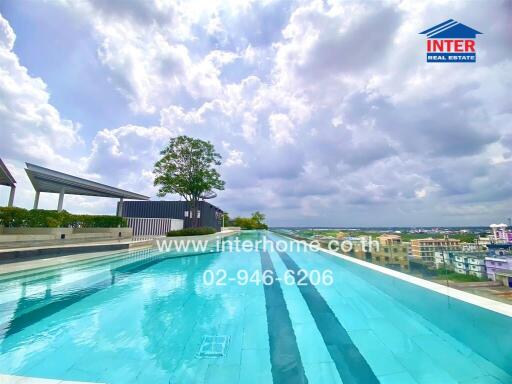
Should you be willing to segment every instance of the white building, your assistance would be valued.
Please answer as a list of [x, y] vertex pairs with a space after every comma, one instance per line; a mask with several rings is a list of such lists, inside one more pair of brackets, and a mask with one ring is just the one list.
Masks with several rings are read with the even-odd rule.
[[444, 252], [435, 252], [434, 262], [437, 269], [445, 267], [452, 270], [457, 273], [467, 275], [473, 275], [482, 278], [486, 278], [486, 270], [485, 261], [486, 253], [478, 251], [444, 251]]

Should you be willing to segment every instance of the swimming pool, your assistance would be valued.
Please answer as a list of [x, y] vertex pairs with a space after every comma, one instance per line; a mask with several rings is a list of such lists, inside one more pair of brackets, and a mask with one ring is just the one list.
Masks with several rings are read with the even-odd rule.
[[[176, 254], [160, 254], [155, 249], [118, 254], [114, 257], [0, 280], [0, 373], [23, 376], [106, 383], [391, 383], [512, 383], [512, 318], [453, 299], [321, 252], [298, 250], [291, 252], [264, 251], [220, 252], [175, 258]], [[297, 277], [300, 269], [320, 271], [320, 277], [310, 273], [300, 286], [289, 283], [290, 272]], [[254, 272], [270, 271], [274, 281], [269, 285], [251, 278]], [[224, 286], [205, 278], [220, 270], [224, 271]], [[265, 236], [265, 232], [251, 232], [239, 236], [255, 241]], [[332, 271], [332, 281], [321, 275], [326, 270]], [[274, 234], [266, 234], [274, 240], [280, 239]]]

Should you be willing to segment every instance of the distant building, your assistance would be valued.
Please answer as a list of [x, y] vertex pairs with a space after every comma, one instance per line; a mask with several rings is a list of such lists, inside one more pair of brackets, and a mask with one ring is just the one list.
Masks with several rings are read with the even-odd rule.
[[428, 238], [424, 238], [422, 239], [413, 239], [410, 243], [411, 247], [411, 251], [412, 257], [419, 259], [426, 263], [434, 264], [435, 258], [435, 252], [456, 251], [461, 250], [460, 241], [457, 239], [444, 238], [440, 239]]
[[480, 236], [480, 235], [475, 239], [475, 243], [482, 246], [486, 246], [492, 242], [492, 236]]
[[511, 231], [507, 229], [508, 225], [501, 223], [503, 224], [491, 224], [490, 227], [492, 232], [491, 241], [491, 242], [496, 243], [512, 243], [512, 231]]
[[487, 274], [489, 278], [495, 281], [501, 281], [504, 285], [512, 288], [512, 243], [495, 244], [488, 244], [488, 255], [485, 259]]
[[434, 263], [437, 269], [444, 268], [450, 269], [457, 273], [465, 275], [473, 275], [483, 279], [487, 276], [486, 271], [485, 259], [487, 255], [487, 253], [481, 250], [473, 250], [467, 249], [460, 251], [445, 251], [435, 252]]
[[401, 238], [401, 236], [396, 234], [384, 234], [380, 236], [379, 235], [378, 239], [381, 245], [395, 245], [400, 244], [402, 243]]
[[349, 236], [346, 232], [339, 231], [336, 236], [336, 239], [341, 240], [342, 240]]
[[[372, 245], [371, 250], [363, 251], [361, 242], [354, 243], [354, 248], [352, 255], [357, 258], [363, 260], [379, 265], [398, 270], [409, 271], [409, 260], [408, 256], [409, 250], [409, 243], [401, 241], [401, 236], [394, 234], [385, 234], [377, 237], [378, 247]], [[362, 237], [362, 240], [368, 244], [370, 238]]]

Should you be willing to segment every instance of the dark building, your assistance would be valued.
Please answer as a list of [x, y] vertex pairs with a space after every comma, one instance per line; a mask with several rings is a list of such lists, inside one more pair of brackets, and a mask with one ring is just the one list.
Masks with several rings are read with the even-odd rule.
[[[179, 219], [183, 220], [183, 226], [186, 228], [193, 226], [192, 219], [192, 213], [190, 210], [190, 203], [183, 201], [124, 201], [122, 204], [122, 217], [129, 218], [160, 218]], [[222, 224], [223, 211], [215, 206], [205, 201], [198, 201], [198, 225], [204, 227], [212, 227], [220, 231]]]

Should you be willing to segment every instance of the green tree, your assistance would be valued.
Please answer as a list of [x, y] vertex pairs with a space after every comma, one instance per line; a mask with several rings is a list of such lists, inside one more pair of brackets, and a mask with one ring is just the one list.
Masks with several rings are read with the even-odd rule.
[[244, 229], [268, 229], [268, 226], [264, 222], [266, 216], [262, 213], [258, 211], [252, 213], [250, 218], [236, 217], [233, 221], [234, 226], [242, 227], [240, 228]]
[[190, 204], [193, 226], [198, 227], [198, 222], [197, 211], [199, 198], [204, 194], [215, 189], [220, 190], [224, 189], [225, 182], [221, 180], [220, 175], [215, 167], [221, 165], [221, 158], [220, 154], [216, 152], [214, 146], [209, 142], [182, 135], [171, 139], [167, 145], [160, 153], [162, 157], [155, 164], [153, 173], [155, 174], [154, 185], [159, 187], [158, 196], [164, 197], [167, 194], [177, 194], [181, 196]]
[[231, 220], [228, 213], [226, 212], [224, 212], [223, 215], [223, 226], [227, 226], [226, 227], [231, 225]]
[[266, 216], [262, 213], [258, 211], [255, 212], [251, 214], [251, 219], [259, 226], [260, 226], [264, 225], [265, 217]]

